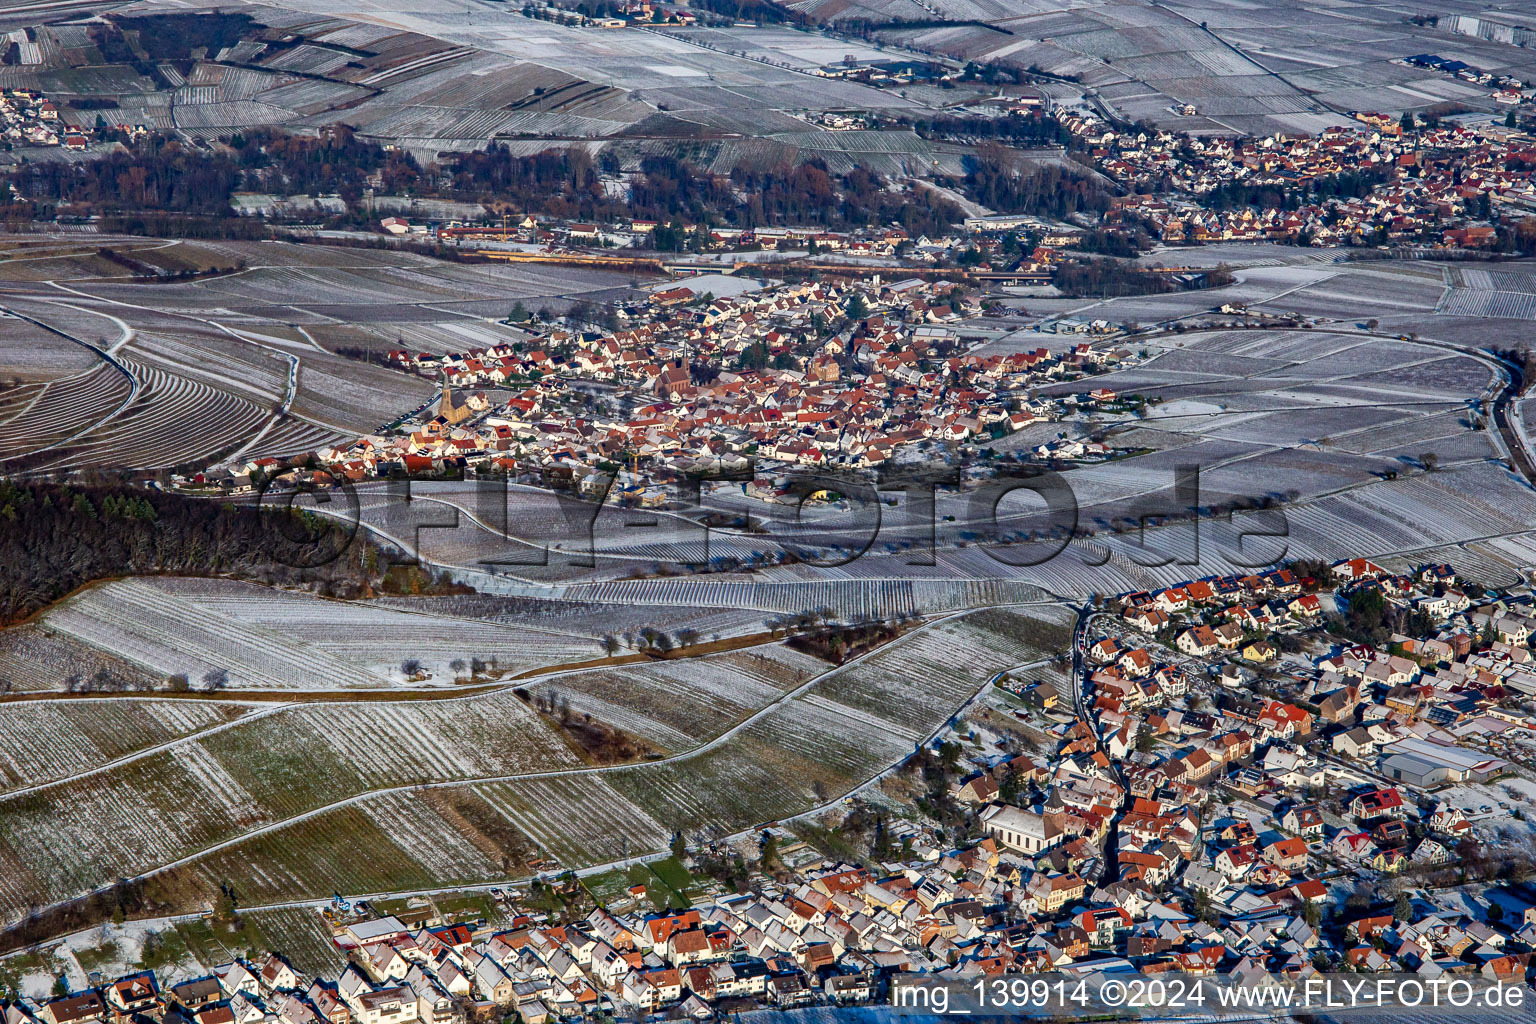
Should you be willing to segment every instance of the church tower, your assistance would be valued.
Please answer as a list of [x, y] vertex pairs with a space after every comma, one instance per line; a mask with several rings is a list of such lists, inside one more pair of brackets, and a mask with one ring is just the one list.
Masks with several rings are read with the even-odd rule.
[[451, 388], [447, 371], [445, 369], [443, 376], [441, 397], [437, 413], [449, 426], [456, 426], [470, 418], [472, 412], [466, 402], [456, 399]]

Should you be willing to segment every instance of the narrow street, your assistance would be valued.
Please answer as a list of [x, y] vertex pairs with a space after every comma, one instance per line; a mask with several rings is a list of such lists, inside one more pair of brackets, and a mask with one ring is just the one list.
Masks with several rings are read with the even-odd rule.
[[1118, 761], [1109, 754], [1095, 718], [1091, 717], [1087, 691], [1087, 679], [1086, 646], [1091, 623], [1098, 613], [1092, 612], [1090, 605], [1080, 609], [1074, 629], [1072, 661], [1073, 701], [1076, 715], [1090, 730], [1100, 751], [1104, 753], [1122, 791], [1122, 801], [1111, 823], [1104, 849], [1104, 864], [1101, 880], [1107, 882], [1118, 878], [1118, 843], [1119, 823], [1131, 803], [1127, 779]]

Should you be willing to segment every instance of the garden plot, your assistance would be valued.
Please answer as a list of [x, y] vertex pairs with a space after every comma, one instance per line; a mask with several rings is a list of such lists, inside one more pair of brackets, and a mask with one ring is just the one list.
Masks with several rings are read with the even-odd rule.
[[230, 703], [127, 698], [109, 700], [38, 702], [0, 705], [0, 735], [7, 737], [0, 749], [0, 791], [62, 779], [96, 768], [125, 755], [234, 720], [248, 710], [247, 706]]

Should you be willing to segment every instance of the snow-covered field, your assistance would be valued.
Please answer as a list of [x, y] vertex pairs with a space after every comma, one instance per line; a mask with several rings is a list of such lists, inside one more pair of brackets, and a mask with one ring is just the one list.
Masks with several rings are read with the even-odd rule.
[[[117, 581], [86, 591], [48, 613], [43, 620], [46, 628], [120, 656], [163, 678], [183, 673], [196, 688], [210, 672], [226, 671], [230, 688], [286, 690], [369, 689], [403, 685], [450, 685], [468, 678], [468, 668], [452, 669], [453, 662], [480, 660], [501, 670], [521, 671], [601, 656], [601, 649], [593, 638], [551, 629], [529, 628], [330, 600], [233, 581], [166, 578]], [[406, 678], [401, 666], [408, 659], [418, 660], [427, 677]]]

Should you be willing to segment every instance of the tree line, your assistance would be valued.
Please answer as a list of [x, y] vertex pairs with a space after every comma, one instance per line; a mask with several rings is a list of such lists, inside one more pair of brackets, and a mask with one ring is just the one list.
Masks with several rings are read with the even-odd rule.
[[968, 169], [962, 184], [966, 194], [977, 202], [1003, 213], [1066, 219], [1072, 214], [1101, 213], [1109, 209], [1112, 195], [1092, 178], [1052, 163], [1023, 174], [1011, 167], [998, 147], [988, 146], [968, 161]]
[[372, 591], [387, 557], [360, 537], [349, 538], [345, 527], [303, 512], [241, 506], [158, 491], [117, 486], [75, 486], [0, 480], [0, 626], [12, 624], [45, 608], [91, 581], [128, 575], [231, 575], [269, 584], [306, 585], [343, 597]]
[[1, 192], [27, 197], [4, 210], [11, 217], [49, 219], [63, 212], [101, 213], [113, 230], [141, 233], [169, 232], [188, 237], [261, 237], [267, 229], [259, 219], [237, 217], [230, 204], [237, 189], [277, 194], [337, 194], [351, 206], [353, 221], [371, 216], [360, 204], [370, 175], [379, 175], [384, 193], [432, 195], [484, 203], [490, 208], [571, 220], [618, 221], [630, 218], [748, 228], [787, 224], [820, 225], [832, 231], [895, 223], [914, 234], [933, 234], [963, 218], [954, 203], [888, 189], [884, 177], [861, 166], [838, 174], [817, 158], [764, 170], [737, 168], [728, 174], [716, 174], [670, 155], [642, 157], [627, 198], [609, 195], [602, 178], [619, 172], [618, 158], [606, 153], [600, 166], [585, 150], [550, 150], [530, 155], [514, 155], [504, 145], [454, 156], [443, 166], [422, 167], [410, 156], [358, 138], [349, 128], [339, 127], [311, 139], [268, 129], [231, 136], [226, 151], [204, 152], [167, 136], [152, 136], [88, 162], [23, 163], [0, 173]]

